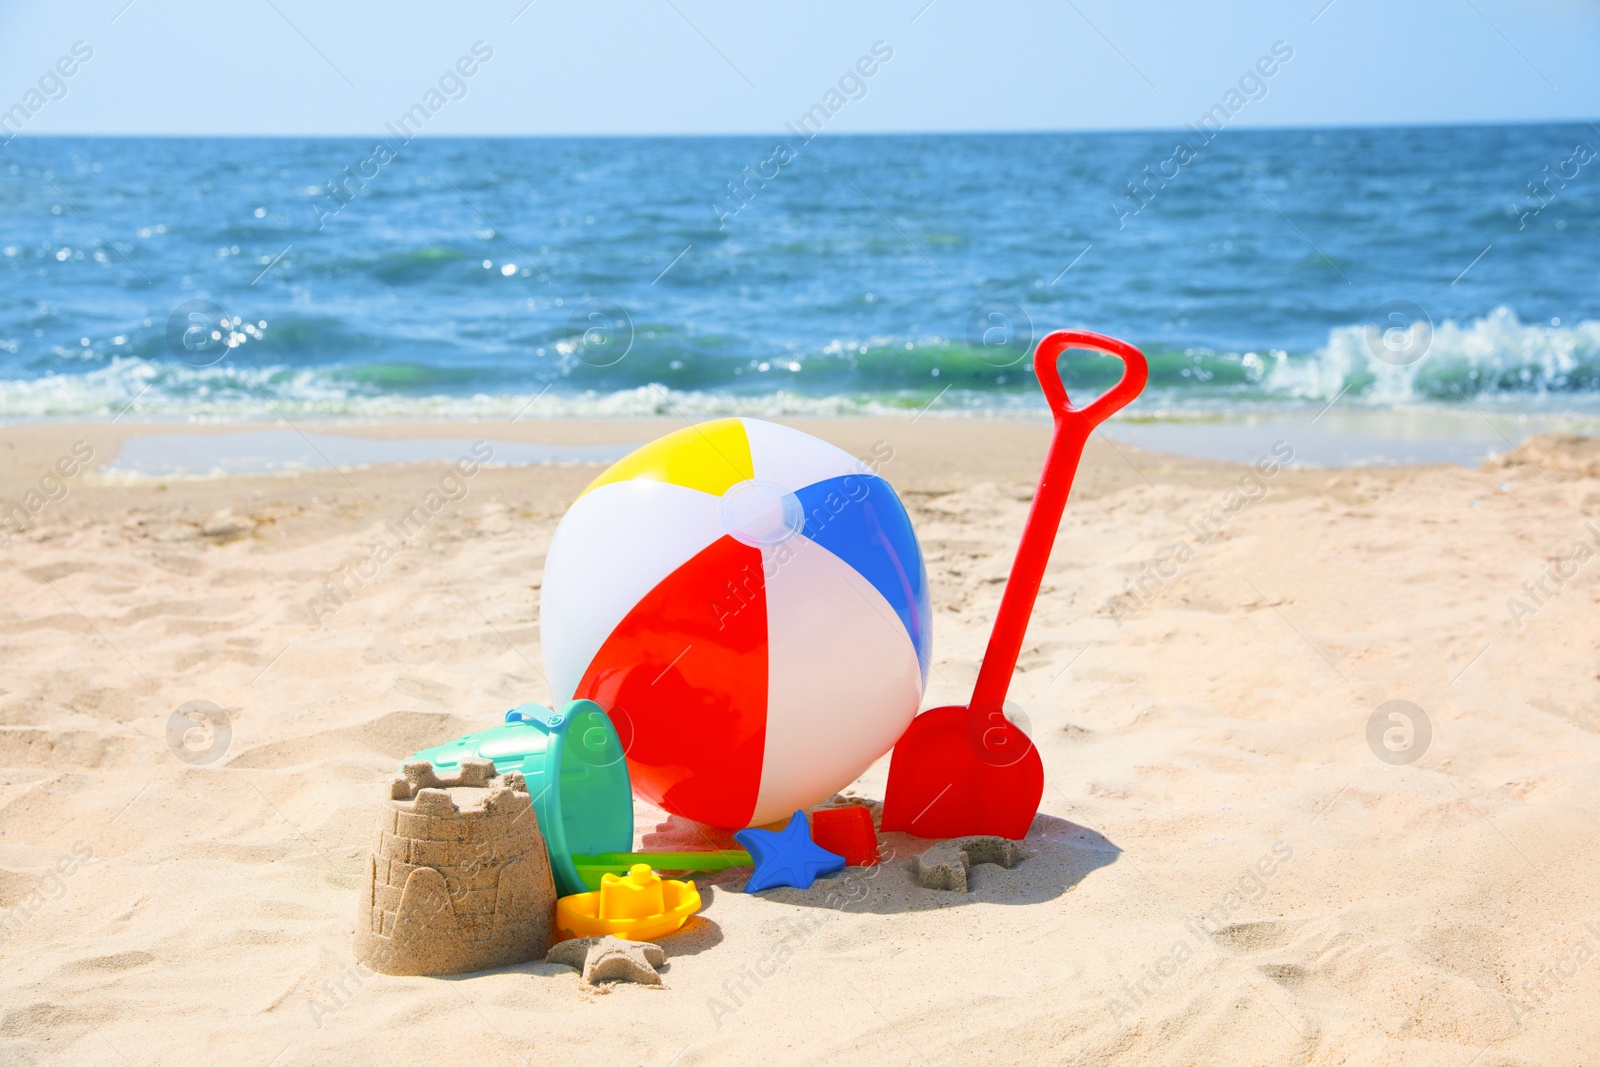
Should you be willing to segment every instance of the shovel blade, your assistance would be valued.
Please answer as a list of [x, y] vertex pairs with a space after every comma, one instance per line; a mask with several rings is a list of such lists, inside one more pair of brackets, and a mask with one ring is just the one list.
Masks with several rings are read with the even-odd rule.
[[987, 835], [1017, 840], [1024, 838], [1038, 810], [1045, 782], [1039, 753], [1024, 732], [997, 714], [976, 717], [966, 706], [950, 706], [930, 710], [916, 717], [894, 748], [880, 822], [884, 831], [901, 830], [926, 839]]

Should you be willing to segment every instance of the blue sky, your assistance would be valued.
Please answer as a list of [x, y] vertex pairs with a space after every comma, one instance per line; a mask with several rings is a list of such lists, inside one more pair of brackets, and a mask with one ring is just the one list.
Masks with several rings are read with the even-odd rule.
[[[878, 41], [892, 52], [829, 125], [829, 132], [1176, 128], [1222, 100], [1279, 41], [1292, 52], [1234, 120], [1238, 127], [1590, 119], [1600, 113], [1600, 6], [1593, 0], [1297, 0], [1217, 2], [1082, 0], [909, 0], [788, 4], [725, 0], [484, 0], [470, 4], [288, 0], [103, 0], [21, 4], [0, 0], [0, 110], [47, 99], [29, 116], [24, 133], [373, 134], [425, 97], [463, 56], [475, 73], [446, 81], [452, 98], [427, 122], [427, 134], [755, 133], [778, 130], [824, 98]], [[48, 72], [81, 40], [94, 54], [59, 84]], [[479, 64], [470, 53], [480, 40], [493, 56]]]

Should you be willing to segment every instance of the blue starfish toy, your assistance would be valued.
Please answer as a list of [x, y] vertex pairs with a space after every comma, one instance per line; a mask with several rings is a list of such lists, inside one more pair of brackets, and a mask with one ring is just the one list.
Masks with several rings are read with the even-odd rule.
[[786, 827], [781, 831], [750, 829], [740, 831], [733, 836], [751, 855], [755, 868], [745, 887], [745, 892], [752, 893], [776, 887], [810, 888], [817, 876], [840, 871], [845, 865], [845, 859], [816, 845], [811, 839], [808, 824], [803, 811], [797, 810]]

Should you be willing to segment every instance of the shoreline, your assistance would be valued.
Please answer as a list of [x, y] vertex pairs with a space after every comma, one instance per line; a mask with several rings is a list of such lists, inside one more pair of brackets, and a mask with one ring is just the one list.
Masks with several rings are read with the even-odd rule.
[[[225, 422], [61, 420], [0, 425], [0, 502], [8, 486], [31, 480], [82, 441], [93, 453], [82, 482], [130, 486], [197, 479], [327, 473], [449, 461], [446, 442], [490, 441], [500, 449], [493, 467], [604, 466], [643, 443], [703, 419], [674, 416], [620, 418], [291, 420]], [[1474, 469], [1516, 451], [1527, 439], [1562, 434], [1600, 436], [1600, 416], [1468, 411], [1339, 409], [1328, 406], [1316, 411], [1220, 412], [1115, 418], [1095, 432], [1097, 443], [1187, 461], [1249, 465], [1285, 440], [1295, 445], [1297, 466], [1306, 469], [1378, 469], [1447, 464]], [[983, 417], [797, 416], [772, 419], [845, 443], [859, 455], [877, 442], [899, 440], [914, 444], [927, 463], [950, 465], [960, 475], [1027, 477], [1026, 466], [977, 461], [977, 442], [1031, 440], [1048, 432], [1045, 412], [1035, 417], [996, 414]]]

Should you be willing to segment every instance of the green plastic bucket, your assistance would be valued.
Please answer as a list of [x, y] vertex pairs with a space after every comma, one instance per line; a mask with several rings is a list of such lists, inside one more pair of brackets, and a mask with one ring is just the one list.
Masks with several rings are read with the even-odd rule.
[[524, 775], [549, 855], [558, 893], [563, 896], [588, 891], [571, 856], [631, 851], [633, 843], [633, 813], [631, 787], [622, 745], [613, 724], [601, 706], [591, 700], [575, 700], [558, 712], [530, 702], [507, 712], [505, 724], [412, 754], [411, 760], [427, 760], [442, 770], [455, 767], [465, 758], [481, 757], [493, 760], [497, 773], [519, 772]]

